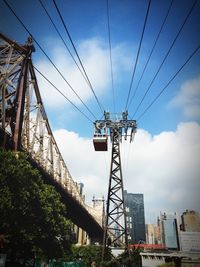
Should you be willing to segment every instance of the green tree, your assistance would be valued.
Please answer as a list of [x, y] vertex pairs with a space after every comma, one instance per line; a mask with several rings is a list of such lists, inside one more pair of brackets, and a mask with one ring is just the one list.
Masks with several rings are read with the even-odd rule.
[[129, 254], [128, 251], [123, 252], [123, 253], [116, 257], [114, 257], [109, 261], [104, 262], [104, 265], [102, 266], [109, 267], [119, 267], [123, 266], [130, 267], [141, 267], [142, 265], [140, 253], [141, 251], [137, 249], [136, 250], [132, 250]]
[[69, 242], [66, 237], [71, 235], [71, 225], [70, 221], [66, 219], [66, 208], [59, 195], [52, 186], [46, 185], [43, 181], [38, 171], [31, 166], [27, 160], [26, 155], [22, 153], [16, 153], [9, 151], [0, 150], [0, 195], [1, 199], [0, 204], [0, 235], [3, 235], [5, 239], [4, 249], [12, 258], [16, 259], [16, 257], [27, 258], [31, 258], [35, 255], [41, 255], [47, 258], [58, 258], [64, 256], [64, 251], [69, 250]]
[[[72, 248], [73, 258], [78, 259], [80, 259], [81, 258], [86, 265], [88, 267], [90, 267], [92, 262], [95, 261], [96, 265], [99, 266], [100, 266], [101, 262], [102, 252], [102, 246], [90, 245], [86, 245], [88, 246], [73, 246]], [[105, 257], [105, 261], [111, 260], [112, 255], [111, 254], [111, 249], [109, 248], [107, 248]]]

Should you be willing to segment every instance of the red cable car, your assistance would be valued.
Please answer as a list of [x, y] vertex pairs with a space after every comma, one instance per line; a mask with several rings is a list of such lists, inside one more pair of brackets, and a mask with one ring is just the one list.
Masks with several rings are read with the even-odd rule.
[[108, 150], [108, 146], [107, 143], [108, 139], [107, 134], [95, 133], [93, 137], [93, 142], [95, 150], [96, 151], [106, 151]]

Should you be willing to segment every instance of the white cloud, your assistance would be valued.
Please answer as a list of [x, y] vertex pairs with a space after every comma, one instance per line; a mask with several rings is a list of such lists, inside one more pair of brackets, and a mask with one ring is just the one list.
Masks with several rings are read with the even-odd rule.
[[[131, 145], [131, 149], [128, 141], [124, 141], [121, 148], [122, 163], [125, 167], [127, 160], [127, 155], [129, 155], [128, 162], [128, 168], [123, 168], [124, 186], [129, 192], [136, 193], [144, 193], [145, 207], [147, 218], [147, 223], [158, 215], [160, 211], [183, 211], [186, 209], [192, 209], [199, 210], [200, 197], [199, 192], [200, 186], [200, 182], [199, 178], [200, 174], [199, 168], [200, 164], [200, 125], [194, 122], [188, 123], [181, 123], [175, 132], [163, 132], [157, 136], [152, 136], [146, 131], [139, 129], [135, 136], [135, 140]], [[85, 186], [84, 190], [86, 195], [87, 200], [91, 200], [93, 195], [98, 197], [107, 196], [108, 180], [110, 164], [110, 152], [95, 152], [93, 148], [92, 140], [82, 138], [77, 134], [63, 129], [54, 132], [55, 137], [61, 150], [62, 154], [71, 173], [75, 180], [83, 182]], [[106, 159], [107, 164], [105, 164], [105, 155]]]
[[200, 76], [196, 78], [191, 80], [186, 81], [181, 87], [181, 88], [178, 94], [173, 98], [169, 104], [170, 107], [182, 108], [183, 114], [187, 117], [185, 118], [193, 119], [200, 118]]
[[[110, 89], [111, 82], [110, 77], [110, 66], [108, 45], [105, 45], [103, 40], [99, 38], [92, 38], [90, 39], [80, 41], [77, 47], [78, 52], [83, 63], [83, 65], [90, 80], [96, 95], [100, 97], [107, 92], [105, 91]], [[46, 42], [48, 43], [51, 53], [50, 57], [60, 71], [76, 92], [85, 103], [93, 97], [94, 97], [92, 92], [73, 61], [66, 51], [66, 50], [60, 43], [55, 40], [48, 39]], [[59, 89], [74, 103], [77, 105], [81, 105], [80, 101], [52, 65], [47, 59], [40, 59], [36, 64], [37, 68]], [[42, 78], [38, 74], [38, 77], [41, 93], [44, 100], [45, 104], [53, 108], [61, 107], [67, 104], [66, 100]], [[118, 74], [128, 70], [130, 66], [130, 57], [128, 54], [126, 44], [120, 44], [113, 46], [114, 74], [117, 81]], [[57, 44], [54, 46], [51, 44]]]

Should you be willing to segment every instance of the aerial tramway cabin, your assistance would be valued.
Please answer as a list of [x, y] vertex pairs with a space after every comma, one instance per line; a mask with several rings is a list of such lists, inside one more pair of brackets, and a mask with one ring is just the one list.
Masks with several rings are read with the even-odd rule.
[[107, 134], [95, 133], [93, 137], [93, 142], [95, 150], [96, 151], [107, 151], [108, 149], [108, 144], [107, 146], [108, 138]]

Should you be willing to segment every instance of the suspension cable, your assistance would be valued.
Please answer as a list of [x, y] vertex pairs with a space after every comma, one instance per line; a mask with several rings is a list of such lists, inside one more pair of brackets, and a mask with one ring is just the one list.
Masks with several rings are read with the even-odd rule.
[[104, 112], [104, 110], [98, 99], [98, 98], [93, 88], [86, 72], [82, 62], [79, 55], [78, 54], [77, 50], [67, 27], [62, 15], [57, 5], [55, 0], [53, 0], [54, 5], [61, 20], [65, 30], [71, 43], [76, 55], [81, 66], [86, 78], [88, 81], [89, 86], [92, 91], [93, 94], [95, 98], [102, 113]]
[[71, 85], [66, 79], [55, 64], [53, 62], [47, 54], [42, 47], [33, 36], [31, 33], [22, 21], [17, 15], [10, 5], [8, 3], [6, 0], [3, 0], [6, 5], [13, 14], [17, 19], [23, 27], [29, 34], [30, 35], [31, 35], [34, 41], [38, 46], [43, 53], [47, 58], [56, 70], [67, 84], [77, 97], [86, 108], [92, 116], [96, 119], [95, 115], [94, 114], [88, 107], [81, 98], [76, 92]]
[[128, 95], [126, 103], [125, 110], [127, 110], [127, 108], [130, 96], [131, 91], [134, 78], [137, 65], [139, 56], [142, 43], [145, 30], [148, 16], [150, 8], [151, 2], [151, 0], [149, 0], [148, 6], [147, 9], [145, 18], [143, 27], [142, 34], [140, 40], [139, 46], [138, 49], [135, 63], [133, 71], [130, 85], [128, 93]]
[[44, 5], [42, 1], [43, 0], [37, 0], [39, 1], [41, 5], [48, 17], [55, 29], [57, 33], [62, 41], [64, 45], [71, 57], [74, 62], [78, 68], [81, 74], [87, 83], [88, 85], [88, 81], [85, 76], [83, 72], [78, 64], [69, 48], [66, 43], [58, 29], [52, 18]]
[[112, 54], [111, 38], [110, 27], [110, 23], [109, 6], [109, 0], [107, 0], [107, 21], [108, 33], [109, 49], [110, 66], [111, 81], [112, 89], [113, 101], [114, 113], [116, 112], [115, 97], [114, 84], [113, 71]]
[[152, 48], [146, 63], [141, 75], [141, 76], [137, 84], [134, 94], [132, 96], [128, 105], [128, 109], [129, 108], [137, 91], [141, 81], [143, 77], [150, 60], [156, 46], [162, 31], [168, 17], [174, 0], [171, 0], [171, 2], [169, 6], [166, 14], [159, 31], [154, 43], [153, 47]]
[[39, 69], [34, 66], [33, 67], [46, 81], [60, 93], [70, 104], [74, 107], [86, 118], [91, 122], [93, 123], [93, 121], [83, 112], [71, 101], [68, 97], [61, 92], [62, 91], [58, 89], [46, 76], [42, 73], [41, 72]]
[[133, 115], [133, 117], [134, 117], [144, 100], [150, 89], [152, 85], [159, 73], [163, 65], [170, 53], [179, 36], [183, 29], [193, 10], [198, 0], [195, 0], [185, 19], [174, 39], [163, 60], [159, 67], [150, 84], [142, 98], [135, 111]]
[[137, 119], [137, 121], [139, 121], [151, 107], [158, 99], [161, 95], [167, 88], [176, 77], [181, 71], [189, 62], [200, 49], [200, 45], [197, 46], [197, 47], [191, 54], [184, 63], [177, 71], [164, 87], [159, 93], [147, 107], [139, 116]]

